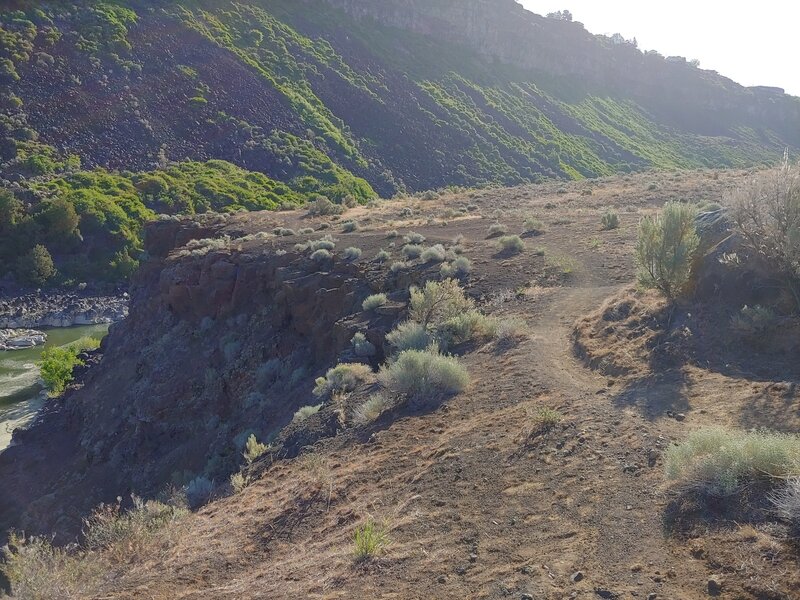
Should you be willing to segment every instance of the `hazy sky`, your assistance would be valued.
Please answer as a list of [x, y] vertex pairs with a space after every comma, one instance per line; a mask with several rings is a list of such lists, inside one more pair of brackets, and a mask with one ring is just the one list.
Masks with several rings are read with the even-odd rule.
[[713, 0], [518, 0], [528, 9], [540, 14], [566, 9], [592, 33], [603, 34], [621, 33], [626, 39], [637, 38], [640, 49], [658, 51], [666, 56], [675, 55], [701, 60], [701, 68], [712, 69], [744, 85], [769, 85], [785, 88], [787, 92], [800, 96], [800, 70], [795, 61], [800, 54], [800, 36], [796, 33], [800, 19], [800, 4], [794, 0], [772, 0], [724, 2]]

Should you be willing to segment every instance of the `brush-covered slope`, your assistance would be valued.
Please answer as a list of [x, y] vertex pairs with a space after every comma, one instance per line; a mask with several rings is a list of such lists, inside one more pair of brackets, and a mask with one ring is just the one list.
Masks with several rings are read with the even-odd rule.
[[450, 185], [515, 184], [553, 177], [576, 179], [638, 169], [744, 165], [773, 161], [787, 147], [800, 147], [800, 100], [771, 89], [746, 89], [714, 73], [590, 34], [579, 24], [535, 16], [512, 1], [316, 0], [105, 0], [68, 3], [18, 0], [5, 4], [0, 19], [0, 183], [14, 191], [19, 202], [1, 201], [0, 278], [7, 272], [28, 275], [36, 264], [36, 284], [54, 279], [46, 257], [52, 255], [61, 282], [126, 279], [139, 262], [142, 223], [158, 214], [268, 208], [297, 204], [321, 194], [339, 202]]
[[[537, 17], [513, 2], [380, 0], [254, 0], [246, 2], [128, 0], [69, 3], [25, 2], [2, 13], [2, 75], [5, 86], [4, 137], [5, 160], [21, 156], [29, 175], [65, 167], [32, 140], [80, 158], [84, 166], [149, 171], [165, 160], [222, 158], [305, 190], [313, 178], [341, 187], [326, 192], [353, 193], [348, 174], [363, 176], [380, 192], [392, 193], [399, 185], [418, 190], [450, 184], [515, 183], [547, 176], [573, 177], [601, 175], [632, 168], [744, 164], [769, 160], [786, 145], [800, 144], [800, 100], [779, 93], [745, 89], [718, 75], [588, 34], [579, 24]], [[16, 162], [3, 168], [6, 175], [25, 170]]]

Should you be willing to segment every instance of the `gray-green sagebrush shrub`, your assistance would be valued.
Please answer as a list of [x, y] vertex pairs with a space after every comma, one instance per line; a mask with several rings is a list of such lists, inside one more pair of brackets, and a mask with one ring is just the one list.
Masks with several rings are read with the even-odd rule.
[[673, 201], [665, 204], [661, 213], [654, 217], [646, 217], [640, 222], [636, 253], [639, 281], [644, 286], [659, 289], [668, 299], [674, 299], [681, 293], [690, 279], [692, 263], [699, 244], [695, 221], [697, 211], [696, 206]]
[[384, 388], [396, 394], [400, 394], [415, 402], [435, 400], [440, 397], [461, 392], [469, 385], [469, 376], [466, 369], [456, 358], [439, 354], [438, 349], [434, 346], [425, 350], [407, 350], [399, 354], [394, 361], [383, 367], [377, 377]]

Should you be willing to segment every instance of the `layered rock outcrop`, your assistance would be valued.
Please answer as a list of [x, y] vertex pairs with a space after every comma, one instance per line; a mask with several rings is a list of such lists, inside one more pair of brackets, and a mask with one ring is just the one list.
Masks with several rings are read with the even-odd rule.
[[364, 267], [334, 259], [322, 268], [305, 254], [292, 251], [293, 241], [250, 237], [227, 248], [203, 249], [202, 244], [176, 251], [174, 245], [199, 237], [219, 235], [225, 222], [201, 225], [185, 220], [154, 223], [147, 237], [151, 260], [143, 265], [132, 287], [129, 318], [112, 326], [102, 345], [102, 359], [60, 398], [51, 400], [29, 429], [16, 431], [12, 446], [0, 454], [0, 532], [15, 528], [34, 533], [57, 532], [63, 542], [79, 531], [80, 519], [95, 505], [134, 493], [149, 497], [170, 485], [180, 485], [201, 474], [222, 482], [240, 464], [242, 446], [250, 432], [265, 441], [287, 425], [298, 408], [315, 402], [311, 393], [315, 377], [325, 373], [349, 347], [355, 328], [368, 333], [377, 326], [389, 328], [397, 316], [362, 315], [361, 302], [376, 289]]

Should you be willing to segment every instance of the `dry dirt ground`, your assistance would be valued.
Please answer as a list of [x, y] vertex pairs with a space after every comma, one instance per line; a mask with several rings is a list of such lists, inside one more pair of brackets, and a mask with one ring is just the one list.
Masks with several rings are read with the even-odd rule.
[[[462, 356], [473, 380], [468, 390], [427, 413], [378, 422], [361, 438], [346, 435], [322, 441], [298, 459], [277, 462], [241, 494], [217, 500], [186, 519], [148, 560], [128, 566], [109, 598], [163, 599], [252, 598], [512, 598], [521, 599], [604, 598], [685, 600], [709, 597], [709, 578], [722, 582], [721, 598], [800, 598], [800, 568], [796, 552], [766, 524], [754, 526], [716, 519], [676, 530], [667, 518], [674, 496], [663, 478], [662, 450], [697, 427], [722, 423], [734, 426], [770, 425], [797, 431], [799, 406], [793, 381], [775, 389], [774, 383], [686, 367], [680, 379], [634, 375], [612, 378], [590, 369], [576, 355], [573, 344], [574, 323], [635, 280], [632, 252], [638, 219], [668, 199], [719, 200], [746, 172], [650, 173], [568, 185], [552, 184], [511, 189], [452, 193], [431, 201], [408, 199], [376, 208], [350, 210], [344, 218], [359, 218], [362, 231], [346, 235], [331, 227], [341, 246], [360, 246], [367, 261], [383, 246], [399, 261], [399, 247], [390, 249], [386, 231], [419, 231], [432, 243], [463, 234], [465, 253], [474, 264], [468, 287], [489, 314], [521, 317], [529, 324], [529, 335], [514, 348], [500, 349], [489, 343]], [[386, 523], [391, 541], [384, 555], [363, 564], [353, 561], [353, 533], [369, 516]], [[546, 233], [526, 239], [527, 249], [517, 256], [501, 255], [486, 230], [497, 220], [517, 234], [526, 215], [544, 220]], [[232, 224], [246, 233], [284, 223], [299, 229], [310, 222], [298, 213], [248, 215]], [[535, 428], [535, 416], [543, 406], [558, 410], [564, 420], [546, 433]], [[620, 212], [621, 228], [602, 232], [599, 218], [609, 206]], [[446, 211], [472, 204], [466, 216], [456, 218]], [[400, 217], [403, 207], [412, 207], [413, 216]]]

